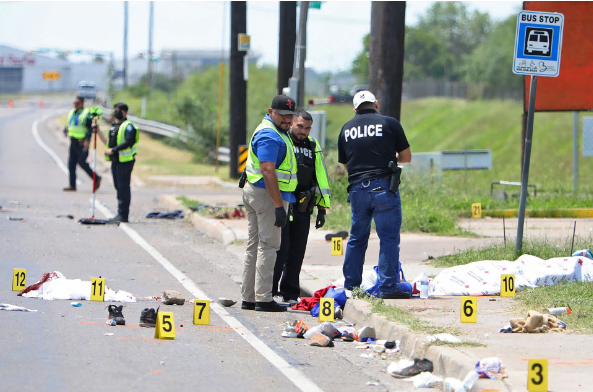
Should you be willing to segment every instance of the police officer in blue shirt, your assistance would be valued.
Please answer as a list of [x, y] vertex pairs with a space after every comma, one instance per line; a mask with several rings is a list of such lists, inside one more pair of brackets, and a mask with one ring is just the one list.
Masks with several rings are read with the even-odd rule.
[[338, 161], [346, 166], [349, 182], [348, 190], [351, 207], [351, 237], [347, 244], [343, 270], [345, 288], [351, 290], [361, 284], [364, 261], [373, 218], [380, 241], [380, 248], [378, 264], [378, 274], [380, 282], [380, 297], [384, 299], [393, 299], [410, 298], [409, 294], [398, 289], [400, 263], [399, 257], [400, 230], [402, 218], [400, 193], [389, 191], [392, 172], [390, 162], [406, 163], [411, 161], [411, 150], [403, 129], [396, 119], [378, 114], [378, 105], [374, 95], [368, 91], [361, 91], [355, 95], [353, 101], [355, 117], [343, 126], [338, 139]]

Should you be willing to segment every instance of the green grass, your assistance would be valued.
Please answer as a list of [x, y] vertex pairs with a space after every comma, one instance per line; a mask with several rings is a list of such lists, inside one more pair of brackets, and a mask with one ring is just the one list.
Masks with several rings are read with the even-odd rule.
[[[473, 247], [452, 255], [441, 256], [433, 260], [431, 264], [436, 267], [445, 268], [466, 264], [477, 261], [486, 260], [506, 260], [513, 261], [518, 258], [515, 253], [516, 244], [514, 240], [508, 240], [506, 246], [503, 243], [495, 244], [480, 248]], [[565, 257], [570, 254], [572, 239], [568, 238], [563, 241], [556, 242], [545, 239], [533, 239], [527, 238], [522, 243], [522, 254], [527, 254], [535, 256], [545, 260], [556, 257]], [[591, 237], [585, 239], [580, 237], [575, 237], [574, 250], [589, 248], [591, 243]]]

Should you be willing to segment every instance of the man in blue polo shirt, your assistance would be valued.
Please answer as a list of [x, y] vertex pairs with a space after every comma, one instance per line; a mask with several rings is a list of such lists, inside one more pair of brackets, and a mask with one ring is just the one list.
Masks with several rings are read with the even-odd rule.
[[246, 170], [247, 181], [243, 189], [243, 200], [247, 212], [248, 226], [248, 239], [242, 277], [242, 309], [273, 312], [286, 311], [287, 307], [274, 302], [272, 294], [273, 272], [277, 253], [281, 244], [281, 228], [286, 224], [288, 204], [296, 201], [293, 192], [297, 185], [297, 165], [292, 142], [287, 132], [296, 113], [296, 101], [290, 97], [281, 95], [274, 98], [266, 116], [256, 129], [250, 142]]

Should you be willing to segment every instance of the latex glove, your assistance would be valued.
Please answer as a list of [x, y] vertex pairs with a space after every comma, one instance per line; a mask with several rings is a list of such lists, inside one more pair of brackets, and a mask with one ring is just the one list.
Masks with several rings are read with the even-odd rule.
[[318, 212], [318, 213], [316, 221], [315, 228], [318, 229], [324, 226], [325, 222], [325, 211], [322, 212]]
[[284, 227], [287, 221], [287, 215], [286, 211], [283, 207], [279, 207], [275, 209], [275, 214], [276, 218], [275, 221], [274, 226], [279, 227]]

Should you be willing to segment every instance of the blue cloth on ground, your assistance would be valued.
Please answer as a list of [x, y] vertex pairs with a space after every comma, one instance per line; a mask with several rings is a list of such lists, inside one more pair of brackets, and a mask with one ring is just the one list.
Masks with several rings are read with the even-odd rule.
[[181, 210], [174, 210], [176, 211], [168, 212], [152, 212], [148, 214], [147, 214], [146, 218], [151, 219], [180, 219], [184, 217], [184, 212]]
[[[411, 296], [413, 291], [412, 285], [406, 281], [400, 262], [400, 267], [399, 271], [401, 279], [401, 281], [396, 284], [398, 290], [404, 292], [408, 292]], [[380, 283], [378, 271], [378, 266], [374, 266], [375, 273], [378, 274], [374, 285], [366, 290], [364, 291], [378, 298], [380, 295]]]
[[[330, 288], [327, 292], [323, 298], [334, 298], [334, 309], [339, 306], [343, 309], [347, 300], [347, 297], [344, 289]], [[317, 303], [310, 312], [311, 316], [315, 317], [319, 317], [319, 313], [320, 303]]]

